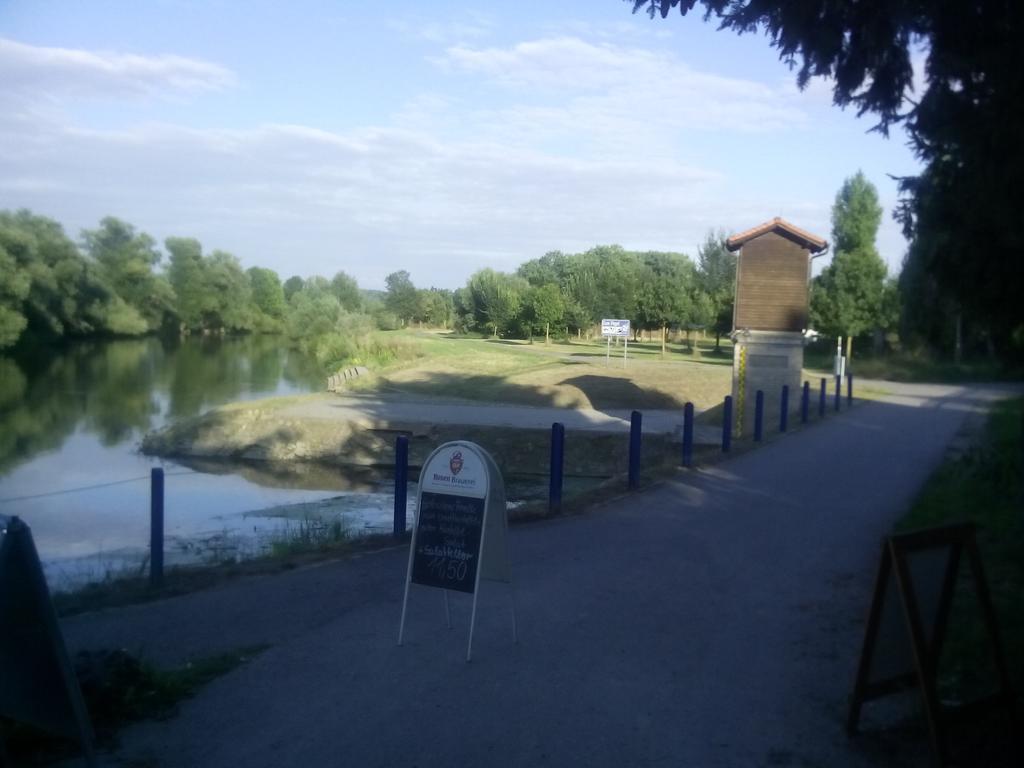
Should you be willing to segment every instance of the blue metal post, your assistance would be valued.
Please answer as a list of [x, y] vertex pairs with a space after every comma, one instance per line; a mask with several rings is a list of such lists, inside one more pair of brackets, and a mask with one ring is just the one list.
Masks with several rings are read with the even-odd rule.
[[820, 384], [819, 413], [819, 418], [823, 418], [825, 414], [826, 408], [827, 386], [826, 378], [822, 377]]
[[835, 381], [834, 408], [836, 412], [839, 412], [841, 407], [841, 377], [836, 375]]
[[848, 406], [852, 406], [853, 398], [853, 377], [852, 373], [847, 373], [847, 402]]
[[151, 471], [151, 505], [150, 570], [150, 586], [155, 589], [159, 589], [162, 585], [163, 577], [164, 553], [164, 470], [160, 467], [154, 467]]
[[564, 438], [565, 432], [563, 424], [556, 422], [552, 424], [550, 456], [549, 487], [549, 513], [554, 514], [558, 513], [561, 509], [563, 482], [564, 456]]
[[801, 404], [801, 422], [805, 424], [809, 421], [809, 392], [810, 386], [808, 381], [804, 381], [802, 389]]
[[395, 474], [393, 536], [398, 539], [405, 536], [407, 523], [406, 519], [408, 476], [408, 458], [409, 438], [403, 434], [396, 438], [395, 451]]
[[682, 450], [682, 466], [687, 467], [692, 467], [693, 447], [694, 417], [694, 407], [691, 402], [687, 402], [684, 407], [683, 439]]
[[779, 431], [783, 433], [787, 431], [788, 423], [789, 397], [789, 389], [788, 385], [783, 385], [781, 394], [780, 413]]
[[724, 397], [723, 410], [722, 439], [722, 451], [726, 453], [730, 451], [731, 445], [733, 414], [733, 397], [728, 395]]
[[640, 464], [642, 421], [642, 416], [641, 412], [633, 410], [631, 416], [631, 424], [629, 448], [629, 470], [628, 487], [632, 490], [639, 488], [640, 482]]
[[754, 442], [761, 442], [763, 435], [763, 423], [764, 395], [763, 390], [756, 390], [755, 402]]

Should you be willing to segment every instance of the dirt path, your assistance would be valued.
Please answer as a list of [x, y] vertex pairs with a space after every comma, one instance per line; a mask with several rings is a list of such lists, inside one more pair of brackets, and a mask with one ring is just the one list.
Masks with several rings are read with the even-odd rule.
[[901, 392], [899, 403], [870, 403], [701, 473], [686, 473], [643, 493], [613, 499], [584, 516], [516, 527], [510, 540], [521, 643], [511, 644], [507, 596], [499, 585], [487, 586], [481, 596], [473, 663], [464, 663], [468, 602], [453, 598], [454, 630], [445, 629], [441, 596], [435, 590], [413, 588], [405, 648], [395, 645], [407, 553], [404, 547], [143, 606], [71, 619], [64, 624], [71, 647], [125, 647], [166, 663], [262, 641], [273, 646], [256, 660], [212, 684], [173, 720], [143, 724], [124, 733], [122, 749], [105, 763], [171, 766], [542, 766], [925, 766], [929, 758], [923, 734], [870, 734], [849, 741], [842, 729], [878, 552], [878, 544], [940, 459], [967, 412], [987, 406], [989, 391], [949, 388]]

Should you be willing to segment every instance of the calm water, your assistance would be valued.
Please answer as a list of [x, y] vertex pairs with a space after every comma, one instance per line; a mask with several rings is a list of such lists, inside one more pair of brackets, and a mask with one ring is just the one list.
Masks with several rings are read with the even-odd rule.
[[236, 556], [247, 547], [257, 549], [266, 533], [291, 524], [287, 519], [249, 513], [283, 504], [313, 502], [348, 491], [351, 511], [370, 511], [363, 524], [374, 525], [390, 501], [382, 478], [344, 478], [329, 471], [297, 468], [268, 472], [246, 467], [215, 465], [189, 467], [140, 455], [138, 445], [145, 432], [229, 401], [319, 390], [324, 380], [312, 361], [270, 336], [234, 339], [207, 338], [167, 341], [156, 339], [85, 343], [47, 352], [37, 359], [0, 359], [0, 514], [21, 516], [31, 527], [52, 587], [58, 588], [144, 565], [149, 537], [149, 473], [152, 466], [165, 466], [168, 562]]

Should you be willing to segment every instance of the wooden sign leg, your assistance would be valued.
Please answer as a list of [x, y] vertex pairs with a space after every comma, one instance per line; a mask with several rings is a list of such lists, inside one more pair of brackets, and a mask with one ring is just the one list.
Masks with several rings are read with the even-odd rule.
[[902, 599], [905, 619], [910, 632], [915, 666], [920, 686], [931, 743], [939, 766], [945, 765], [947, 761], [947, 752], [945, 740], [942, 730], [940, 707], [937, 696], [934, 677], [930, 672], [934, 667], [927, 643], [927, 637], [921, 621], [921, 616], [906, 558], [902, 552], [898, 552], [890, 540], [890, 549], [897, 581]]
[[859, 665], [847, 720], [847, 733], [852, 736], [856, 731], [862, 706], [865, 699], [871, 667], [874, 658], [876, 641], [881, 628], [881, 619], [888, 582], [891, 575], [891, 560], [888, 546], [883, 544], [879, 570], [876, 578], [870, 611], [868, 618]]

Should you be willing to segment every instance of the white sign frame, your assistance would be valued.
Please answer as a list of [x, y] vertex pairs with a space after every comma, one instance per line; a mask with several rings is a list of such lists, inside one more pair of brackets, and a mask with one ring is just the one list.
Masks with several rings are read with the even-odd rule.
[[610, 319], [606, 318], [601, 320], [601, 328], [602, 336], [607, 339], [606, 352], [606, 366], [610, 364], [610, 351], [612, 338], [623, 338], [624, 342], [623, 368], [626, 367], [628, 356], [628, 343], [631, 333], [630, 320], [626, 319]]
[[[488, 452], [479, 445], [466, 441], [454, 441], [443, 444], [434, 450], [423, 464], [417, 491], [416, 517], [413, 527], [397, 645], [403, 646], [405, 621], [421, 521], [422, 497], [424, 491], [452, 496], [484, 500], [480, 534], [479, 551], [472, 594], [473, 598], [466, 661], [471, 661], [472, 645], [481, 579], [508, 583], [511, 607], [513, 642], [518, 644], [518, 634], [514, 595], [511, 578], [507, 531], [508, 523], [503, 480], [495, 462]], [[437, 586], [443, 591], [447, 628], [452, 628], [448, 590]], [[458, 470], [454, 462], [458, 453]]]
[[631, 334], [631, 324], [629, 319], [606, 319], [601, 320], [601, 333], [602, 337], [613, 337], [628, 338]]

